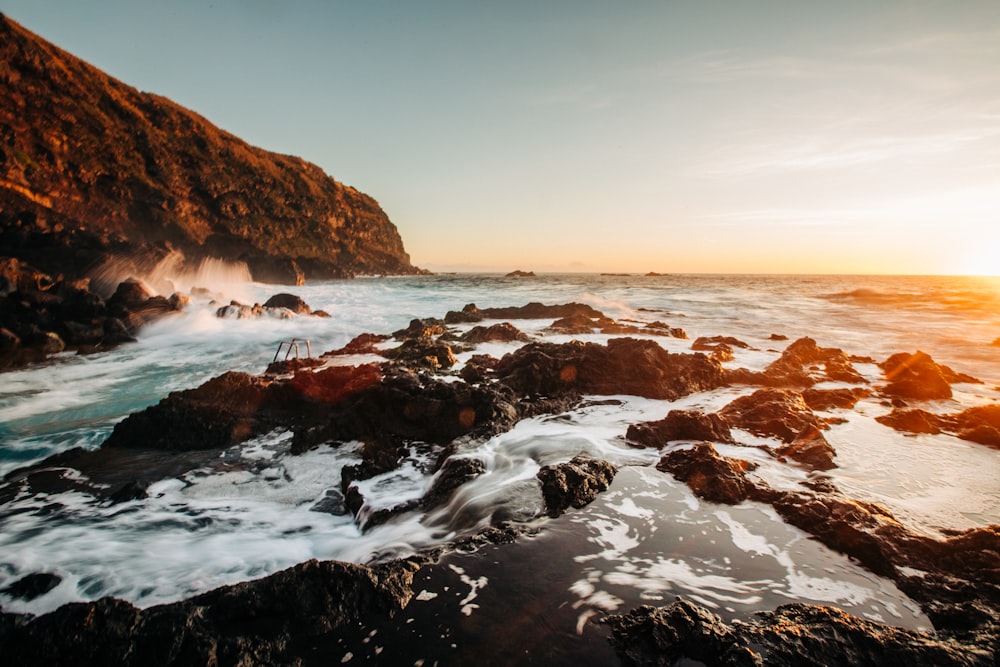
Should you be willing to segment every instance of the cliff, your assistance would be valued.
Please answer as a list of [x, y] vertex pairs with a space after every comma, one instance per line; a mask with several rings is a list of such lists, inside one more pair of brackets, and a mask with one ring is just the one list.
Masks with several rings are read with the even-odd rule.
[[138, 91], [51, 44], [0, 14], [0, 255], [15, 256], [51, 273], [82, 277], [110, 256], [155, 259], [179, 250], [192, 264], [208, 257], [245, 261], [256, 281], [288, 283], [369, 273], [415, 273], [397, 230], [374, 199], [329, 177], [317, 166], [295, 157], [272, 153], [250, 145], [164, 97]]

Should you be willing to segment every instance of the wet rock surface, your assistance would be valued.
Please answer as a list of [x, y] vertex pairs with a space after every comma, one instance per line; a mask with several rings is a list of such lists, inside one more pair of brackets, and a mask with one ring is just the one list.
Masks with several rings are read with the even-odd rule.
[[581, 508], [593, 501], [599, 493], [608, 489], [618, 469], [608, 462], [581, 457], [575, 457], [570, 462], [542, 467], [537, 476], [540, 481], [548, 515], [552, 517], [557, 517], [569, 508]]
[[866, 383], [865, 379], [854, 367], [850, 357], [841, 349], [820, 347], [812, 338], [804, 337], [790, 343], [779, 358], [773, 362], [762, 372], [739, 369], [727, 371], [728, 380], [733, 383], [762, 385], [776, 387], [794, 387], [799, 388], [810, 387], [818, 382], [831, 381], [854, 383]]
[[176, 294], [168, 298], [154, 294], [140, 281], [132, 279], [120, 283], [112, 296], [106, 301], [91, 291], [88, 279], [68, 280], [61, 276], [53, 277], [17, 259], [0, 257], [0, 371], [43, 361], [52, 355], [71, 350], [86, 353], [109, 349], [132, 340], [142, 326], [159, 318], [183, 309], [187, 297]]
[[729, 426], [720, 416], [711, 413], [707, 414], [697, 410], [671, 410], [663, 420], [632, 425], [627, 429], [626, 438], [633, 445], [658, 448], [670, 442], [680, 440], [703, 440], [728, 443], [734, 441]]
[[[407, 512], [443, 508], [461, 487], [489, 472], [486, 460], [456, 453], [456, 443], [503, 433], [527, 417], [557, 414], [574, 407], [618, 404], [617, 394], [669, 400], [724, 387], [733, 376], [705, 354], [671, 354], [651, 340], [616, 338], [605, 344], [528, 342], [500, 359], [476, 354], [458, 371], [449, 345], [525, 341], [512, 324], [473, 327], [457, 337], [442, 320], [416, 320], [395, 335], [399, 346], [385, 348], [388, 337], [367, 333], [307, 364], [286, 366], [270, 374], [226, 373], [194, 389], [178, 392], [120, 422], [100, 450], [72, 450], [9, 476], [0, 488], [0, 501], [23, 493], [78, 489], [112, 504], [142, 500], [151, 481], [218, 464], [220, 452], [278, 428], [292, 431], [292, 453], [357, 441], [359, 462], [343, 466], [339, 488], [329, 490], [312, 510], [353, 517], [361, 530], [369, 530]], [[803, 659], [864, 664], [901, 656], [915, 664], [993, 664], [1000, 635], [1000, 527], [957, 532], [938, 540], [910, 530], [879, 505], [846, 497], [827, 479], [812, 473], [800, 490], [774, 489], [757, 476], [758, 463], [721, 455], [712, 443], [734, 445], [733, 428], [777, 441], [755, 449], [820, 470], [832, 467], [834, 452], [821, 433], [829, 425], [812, 410], [847, 410], [871, 391], [866, 387], [791, 390], [773, 384], [793, 380], [801, 387], [832, 376], [852, 378], [848, 356], [802, 340], [761, 383], [765, 387], [736, 399], [717, 412], [672, 409], [663, 420], [632, 425], [624, 435], [631, 445], [667, 449], [655, 467], [683, 482], [702, 500], [727, 504], [754, 502], [769, 504], [784, 521], [895, 583], [921, 605], [938, 630], [937, 634], [899, 630], [853, 617], [833, 608], [792, 605], [761, 614], [749, 623], [727, 625], [707, 610], [685, 602], [658, 609], [645, 607], [608, 619], [616, 653], [625, 664], [671, 664], [684, 658], [714, 664], [798, 664]], [[371, 629], [401, 638], [407, 631], [397, 615], [414, 599], [410, 583], [415, 572], [443, 572], [423, 557], [368, 567], [311, 561], [258, 581], [224, 587], [184, 601], [142, 610], [114, 598], [70, 605], [40, 617], [0, 615], [0, 648], [20, 663], [143, 664], [151, 655], [164, 664], [327, 664], [370, 653]], [[536, 479], [546, 512], [551, 518], [591, 502], [610, 485], [618, 469], [609, 462], [580, 455], [569, 461], [541, 467]], [[357, 483], [396, 469], [413, 447], [437, 461], [424, 494], [389, 508], [369, 509]], [[998, 425], [995, 405], [944, 416], [901, 408], [892, 413], [950, 432], [972, 434], [988, 442]], [[530, 306], [493, 312], [600, 321], [586, 306]], [[474, 549], [516, 541], [520, 528], [499, 523], [455, 546]], [[13, 593], [30, 596], [60, 582], [41, 573], [26, 575]], [[379, 355], [385, 362], [337, 366], [336, 359], [352, 354]], [[387, 654], [416, 661], [412, 647], [392, 644]], [[459, 317], [494, 318], [471, 305]], [[670, 448], [677, 440], [697, 443]]]
[[893, 355], [880, 364], [888, 383], [882, 390], [884, 394], [897, 397], [923, 400], [947, 398], [952, 398], [951, 384], [960, 382], [979, 383], [974, 377], [958, 373], [948, 367], [937, 363], [926, 353], [918, 351], [914, 353], [900, 353]]
[[706, 665], [747, 666], [769, 665], [790, 667], [807, 664], [840, 665], [990, 665], [996, 653], [988, 647], [973, 647], [947, 639], [878, 624], [846, 614], [836, 608], [795, 604], [785, 605], [772, 612], [762, 612], [749, 622], [728, 624], [710, 611], [686, 600], [680, 599], [669, 605], [658, 608], [644, 606], [625, 614], [608, 618], [617, 652], [624, 665], [670, 665], [682, 660], [694, 660]]
[[930, 434], [949, 433], [959, 438], [995, 448], [1000, 448], [1000, 405], [991, 404], [969, 408], [956, 414], [936, 414], [917, 408], [897, 408], [887, 414], [874, 418], [879, 422], [894, 429], [912, 434]]

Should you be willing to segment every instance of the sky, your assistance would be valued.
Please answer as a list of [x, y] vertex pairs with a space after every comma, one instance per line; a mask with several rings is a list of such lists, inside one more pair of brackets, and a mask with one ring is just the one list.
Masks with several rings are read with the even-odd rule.
[[1000, 274], [1000, 2], [993, 0], [646, 2], [444, 2], [195, 0], [0, 0], [0, 11], [39, 35], [141, 90], [163, 94], [255, 145], [315, 162], [335, 178], [375, 197], [398, 228], [414, 264], [435, 271], [607, 271], [611, 272]]

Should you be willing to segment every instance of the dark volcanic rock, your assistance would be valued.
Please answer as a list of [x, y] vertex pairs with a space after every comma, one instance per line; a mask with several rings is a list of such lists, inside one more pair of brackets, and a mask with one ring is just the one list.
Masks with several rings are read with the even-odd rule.
[[33, 573], [24, 576], [0, 591], [14, 598], [29, 601], [33, 600], [49, 592], [61, 583], [62, 577], [53, 573]]
[[722, 367], [717, 362], [701, 354], [687, 355], [669, 353], [653, 341], [628, 338], [609, 339], [607, 346], [591, 343], [572, 342], [567, 344], [531, 343], [502, 358], [494, 371], [497, 378], [519, 394], [531, 396], [556, 396], [570, 394], [626, 394], [673, 400], [693, 392], [715, 388], [724, 384]]
[[486, 469], [485, 464], [479, 459], [463, 456], [450, 456], [444, 463], [436, 475], [430, 487], [421, 500], [422, 505], [428, 508], [435, 507], [447, 501], [454, 491], [462, 485], [484, 473]]
[[442, 368], [451, 368], [457, 361], [450, 346], [428, 337], [406, 339], [399, 347], [386, 350], [381, 353], [385, 357], [407, 366], [422, 367], [433, 369]]
[[411, 582], [421, 561], [413, 559], [368, 567], [336, 562], [308, 561], [262, 579], [220, 588], [190, 599], [143, 610], [111, 597], [94, 602], [69, 604], [41, 617], [20, 619], [4, 628], [0, 637], [6, 662], [20, 665], [77, 664], [81, 665], [216, 664], [220, 665], [297, 664], [307, 655], [311, 662], [330, 662], [312, 654], [335, 633], [349, 633], [363, 623], [389, 618], [404, 607], [412, 596]]
[[413, 319], [406, 329], [402, 329], [393, 333], [393, 338], [400, 341], [410, 339], [426, 338], [440, 336], [446, 332], [445, 328], [440, 321], [432, 318], [426, 319]]
[[362, 354], [381, 354], [376, 345], [390, 339], [390, 336], [370, 333], [364, 333], [357, 336], [349, 342], [342, 348], [326, 352], [322, 355], [323, 357]]
[[535, 277], [535, 273], [531, 271], [515, 270], [505, 274], [505, 277]]
[[532, 302], [523, 306], [480, 309], [473, 304], [467, 304], [461, 312], [449, 311], [444, 319], [447, 324], [477, 322], [487, 319], [509, 320], [514, 319], [554, 319], [580, 316], [592, 319], [605, 318], [603, 313], [585, 304], [575, 303], [552, 305], [545, 305], [539, 302]]
[[519, 341], [526, 342], [530, 340], [528, 336], [509, 323], [499, 323], [487, 327], [477, 326], [460, 336], [460, 341], [475, 344], [492, 341], [509, 342]]
[[663, 456], [656, 466], [658, 470], [671, 472], [678, 481], [686, 482], [694, 494], [709, 501], [730, 504], [737, 504], [748, 498], [754, 487], [745, 476], [745, 472], [757, 469], [757, 464], [740, 459], [721, 457], [710, 443], [703, 442], [690, 449], [680, 449], [674, 450]]
[[784, 605], [774, 611], [761, 613], [748, 622], [728, 625], [709, 610], [681, 599], [665, 607], [642, 606], [626, 614], [609, 617], [606, 621], [612, 628], [612, 644], [625, 665], [673, 665], [684, 659], [710, 665], [739, 667], [821, 665], [909, 665], [924, 667], [943, 665], [991, 665], [996, 657], [996, 646], [975, 647], [922, 632], [909, 631], [864, 620], [832, 607], [797, 604]]
[[283, 308], [297, 314], [311, 314], [312, 310], [306, 302], [296, 295], [287, 293], [279, 293], [269, 298], [263, 305], [266, 308]]
[[570, 507], [581, 508], [593, 501], [599, 493], [607, 490], [617, 472], [617, 467], [605, 461], [578, 456], [566, 463], [542, 467], [537, 476], [540, 481], [548, 515], [552, 517], [558, 517]]
[[728, 425], [717, 414], [706, 414], [696, 410], [671, 410], [665, 418], [658, 421], [632, 425], [627, 429], [626, 438], [631, 444], [657, 448], [669, 442], [679, 440], [700, 440], [729, 443], [733, 441]]
[[164, 256], [172, 247], [197, 265], [202, 257], [216, 257], [247, 262], [255, 280], [296, 284], [307, 278], [347, 277], [359, 273], [414, 273], [398, 232], [374, 199], [331, 179], [320, 168], [301, 159], [257, 149], [210, 124], [206, 119], [160, 96], [140, 92], [50, 44], [5, 17], [0, 17], [0, 76], [5, 94], [0, 98], [0, 135], [5, 136], [4, 186], [0, 188], [0, 254], [15, 255], [54, 275], [63, 272], [76, 278], [111, 254], [125, 257]]

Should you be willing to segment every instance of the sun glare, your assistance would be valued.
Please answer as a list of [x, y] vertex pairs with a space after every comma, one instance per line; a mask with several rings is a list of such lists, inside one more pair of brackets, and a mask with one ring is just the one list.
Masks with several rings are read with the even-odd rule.
[[990, 276], [1000, 276], [1000, 242], [983, 244], [979, 247], [968, 249], [956, 269], [957, 273], [967, 275]]

